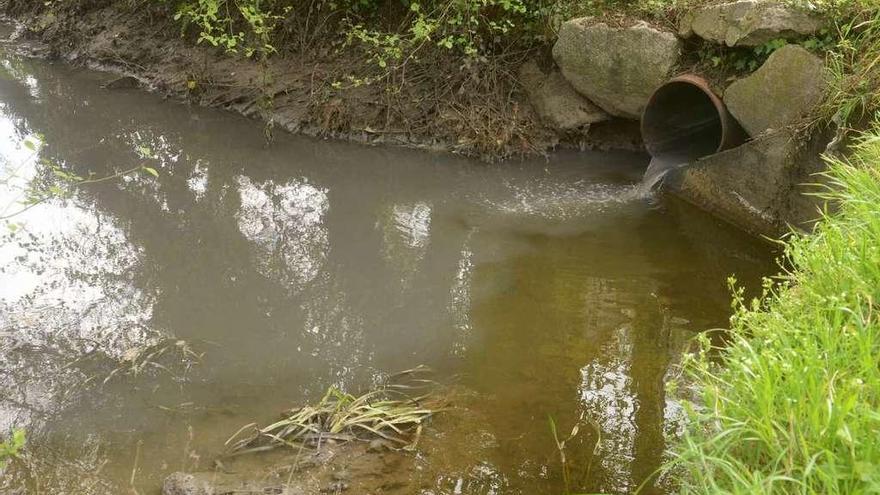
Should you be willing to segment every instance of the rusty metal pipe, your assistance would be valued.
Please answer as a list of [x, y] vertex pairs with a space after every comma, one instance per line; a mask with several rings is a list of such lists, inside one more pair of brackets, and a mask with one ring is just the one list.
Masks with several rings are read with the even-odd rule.
[[705, 79], [695, 75], [688, 74], [673, 78], [654, 92], [644, 110], [641, 123], [641, 133], [647, 150], [654, 158], [673, 163], [687, 163], [708, 155], [739, 145], [745, 141], [746, 135], [739, 124], [730, 114], [721, 100], [710, 88]]

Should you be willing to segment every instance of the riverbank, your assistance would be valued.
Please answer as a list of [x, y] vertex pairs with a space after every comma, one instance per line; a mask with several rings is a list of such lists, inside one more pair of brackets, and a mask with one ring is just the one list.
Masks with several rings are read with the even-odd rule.
[[[674, 463], [685, 493], [750, 494], [791, 493], [851, 494], [871, 492], [880, 487], [880, 444], [876, 441], [880, 427], [880, 319], [877, 314], [880, 286], [880, 127], [863, 136], [848, 160], [831, 160], [828, 176], [833, 188], [825, 192], [828, 199], [839, 205], [839, 212], [824, 215], [812, 234], [791, 236], [785, 243], [785, 276], [772, 284], [761, 301], [739, 301], [722, 362], [713, 365], [705, 353], [691, 367], [702, 406], [694, 412]], [[704, 336], [704, 351], [710, 352]]]
[[[180, 3], [150, 2], [137, 8], [129, 3], [87, 1], [44, 4], [5, 0], [1, 10], [21, 23], [14, 45], [32, 48], [30, 52], [123, 75], [107, 89], [141, 87], [197, 105], [227, 109], [261, 121], [268, 140], [280, 129], [305, 135], [458, 153], [491, 161], [542, 154], [561, 148], [643, 150], [638, 120], [654, 91], [675, 75], [695, 76], [743, 126], [746, 141], [706, 147], [708, 153], [666, 177], [667, 190], [752, 234], [776, 238], [793, 226], [807, 230], [815, 220], [818, 202], [807, 195], [811, 175], [824, 168], [820, 154], [840, 152], [846, 133], [880, 103], [863, 89], [878, 77], [872, 63], [871, 11], [855, 0], [840, 4], [812, 6], [745, 0], [728, 4], [639, 1], [625, 6], [602, 2], [585, 6], [564, 1], [545, 4], [517, 0], [509, 11], [501, 2], [431, 5], [412, 2], [408, 11], [377, 1], [366, 7], [318, 2], [307, 8], [246, 2], [231, 7], [225, 0]], [[322, 19], [319, 28], [299, 16]]]
[[[198, 105], [223, 108], [263, 121], [269, 138], [276, 128], [302, 134], [454, 152], [489, 160], [540, 154], [561, 147], [642, 150], [638, 119], [652, 91], [671, 76], [692, 71], [706, 76], [719, 96], [732, 81], [758, 69], [773, 51], [790, 41], [823, 56], [844, 33], [831, 33], [838, 23], [861, 19], [857, 1], [836, 8], [766, 7], [744, 1], [738, 20], [709, 2], [637, 2], [624, 6], [602, 2], [586, 6], [562, 1], [546, 5], [525, 1], [460, 6], [437, 3], [442, 15], [415, 1], [404, 11], [377, 1], [363, 7], [314, 1], [308, 8], [246, 2], [231, 8], [224, 0], [174, 5], [160, 1], [138, 4], [92, 1], [42, 3], [3, 0], [0, 11], [20, 23], [19, 41], [42, 44], [31, 53], [113, 72], [128, 77], [112, 87], [141, 87]], [[773, 125], [788, 125], [803, 118], [815, 101], [789, 101], [786, 95], [773, 94], [771, 99], [791, 103]], [[755, 138], [764, 129], [760, 120], [749, 131]], [[724, 33], [741, 32], [739, 39], [724, 39]], [[844, 62], [839, 79], [852, 75]]]
[[8, 18], [22, 24], [17, 36], [31, 55], [43, 56], [114, 73], [127, 78], [114, 87], [139, 87], [199, 105], [226, 109], [263, 122], [269, 139], [279, 128], [297, 134], [375, 144], [383, 144], [457, 153], [493, 161], [507, 157], [536, 155], [559, 148], [641, 150], [638, 123], [622, 119], [560, 130], [544, 124], [528, 101], [515, 69], [537, 52], [533, 49], [520, 50], [470, 67], [458, 57], [439, 58], [436, 64], [414, 66], [402, 81], [391, 87], [388, 82], [369, 82], [375, 72], [363, 50], [341, 44], [336, 33], [328, 39], [328, 46], [293, 47], [291, 41], [278, 49], [279, 53], [260, 59], [226, 51], [183, 35], [170, 7], [160, 2], [137, 10], [123, 3], [86, 2], [46, 6], [10, 1], [0, 5]]

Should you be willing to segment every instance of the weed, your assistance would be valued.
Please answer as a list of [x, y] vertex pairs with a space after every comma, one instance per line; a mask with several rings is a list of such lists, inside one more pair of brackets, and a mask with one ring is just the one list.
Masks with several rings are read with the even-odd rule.
[[[552, 416], [547, 415], [550, 429], [560, 461], [562, 475], [565, 495], [572, 495], [572, 486], [577, 485], [582, 485], [590, 476], [593, 459], [596, 455], [601, 441], [601, 430], [598, 424], [593, 421], [586, 418], [582, 415], [572, 428], [568, 436], [564, 439], [560, 439], [556, 423]], [[591, 426], [597, 436], [591, 456], [584, 465], [580, 474], [577, 478], [573, 478], [573, 471], [574, 467], [567, 455], [567, 444], [578, 436], [583, 425], [587, 425]]]
[[691, 422], [676, 451], [677, 458], [667, 469], [680, 480], [683, 493], [750, 494], [793, 493], [851, 494], [876, 492], [880, 487], [880, 442], [876, 442], [880, 424], [880, 314], [877, 302], [880, 298], [880, 126], [862, 137], [848, 160], [829, 159], [831, 190], [822, 196], [839, 206], [835, 213], [826, 213], [812, 234], [793, 234], [785, 242], [784, 276], [767, 284], [764, 296], [747, 304], [738, 291], [728, 348], [724, 349], [721, 364], [707, 358], [711, 349], [708, 338], [702, 338], [702, 353], [688, 364], [701, 398], [690, 410]]
[[4, 468], [8, 460], [16, 456], [24, 446], [25, 442], [25, 434], [24, 430], [18, 429], [12, 431], [9, 439], [0, 443], [0, 471]]
[[820, 116], [825, 120], [832, 120], [843, 126], [854, 124], [858, 125], [875, 114], [880, 108], [880, 49], [880, 9], [862, 11], [845, 22], [840, 22], [836, 27], [838, 41], [827, 57], [827, 63], [830, 74], [830, 91], [821, 108]]

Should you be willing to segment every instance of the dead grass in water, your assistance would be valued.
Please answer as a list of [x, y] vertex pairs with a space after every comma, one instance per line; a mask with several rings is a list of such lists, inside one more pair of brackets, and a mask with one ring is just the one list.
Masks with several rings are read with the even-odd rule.
[[326, 442], [339, 443], [378, 440], [385, 442], [389, 447], [413, 451], [418, 443], [424, 423], [435, 414], [447, 408], [445, 401], [433, 390], [412, 396], [412, 391], [423, 391], [434, 386], [436, 382], [419, 377], [431, 371], [421, 366], [390, 377], [389, 382], [404, 377], [407, 383], [391, 383], [356, 397], [331, 386], [317, 404], [304, 406], [284, 412], [281, 419], [267, 426], [260, 427], [254, 422], [241, 428], [226, 441], [227, 456], [235, 456], [284, 448], [318, 450]]

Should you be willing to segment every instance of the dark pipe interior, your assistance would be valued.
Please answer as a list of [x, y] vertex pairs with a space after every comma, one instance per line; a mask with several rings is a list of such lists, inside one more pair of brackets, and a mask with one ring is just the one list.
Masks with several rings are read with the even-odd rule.
[[642, 126], [643, 138], [647, 149], [653, 157], [667, 161], [685, 163], [716, 152], [721, 146], [723, 138], [723, 131], [721, 115], [710, 97], [699, 87], [686, 81], [673, 81], [657, 90], [644, 112]]

